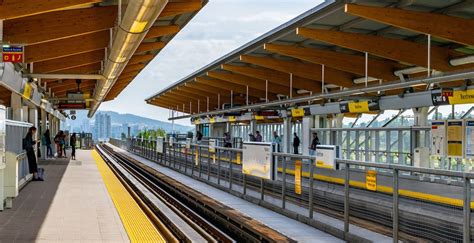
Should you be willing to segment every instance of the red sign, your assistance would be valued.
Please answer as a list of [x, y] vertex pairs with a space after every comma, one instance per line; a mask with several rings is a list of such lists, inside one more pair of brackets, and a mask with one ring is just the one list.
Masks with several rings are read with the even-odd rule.
[[23, 57], [24, 53], [23, 50], [24, 50], [22, 46], [3, 46], [2, 49], [2, 58], [3, 62], [6, 62], [19, 63], [23, 62]]

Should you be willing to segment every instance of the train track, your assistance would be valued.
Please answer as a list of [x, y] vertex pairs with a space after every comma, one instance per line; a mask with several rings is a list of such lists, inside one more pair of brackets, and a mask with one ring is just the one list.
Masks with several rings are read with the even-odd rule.
[[[402, 240], [413, 242], [462, 242], [462, 208], [438, 204], [430, 202], [401, 197], [400, 202], [399, 235]], [[351, 222], [364, 228], [369, 228], [377, 232], [391, 236], [391, 207], [392, 199], [390, 195], [371, 192], [355, 188], [351, 188], [352, 195], [350, 201], [350, 208]], [[326, 189], [315, 188], [313, 193], [314, 211], [339, 219], [343, 219], [343, 186], [323, 181], [315, 181], [319, 186], [323, 185]], [[288, 183], [286, 189], [286, 201], [304, 208], [308, 208], [308, 200], [309, 188], [302, 186], [302, 195], [294, 194], [292, 185]], [[219, 174], [221, 179], [227, 181], [231, 177], [228, 167], [223, 166], [219, 173], [216, 165], [211, 165], [208, 173], [207, 157], [202, 156], [201, 161], [201, 172], [204, 176], [209, 175], [216, 178]], [[169, 153], [165, 158], [180, 168], [169, 167], [182, 173], [181, 167], [189, 170], [193, 163], [193, 156], [182, 155], [172, 158]], [[281, 198], [282, 181], [266, 181], [264, 187], [265, 197]], [[261, 188], [261, 182], [258, 178], [246, 177], [247, 190], [260, 192]], [[232, 182], [242, 187], [242, 175], [238, 166], [234, 166], [232, 174]], [[416, 205], [416, 209], [408, 209], [409, 205]], [[287, 180], [291, 180], [291, 175], [287, 174]]]
[[106, 145], [97, 145], [97, 151], [131, 192], [139, 203], [155, 224], [160, 232], [167, 237], [169, 242], [287, 242], [293, 242], [293, 240], [270, 228], [202, 194], [191, 189], [177, 181], [128, 157], [114, 151]]

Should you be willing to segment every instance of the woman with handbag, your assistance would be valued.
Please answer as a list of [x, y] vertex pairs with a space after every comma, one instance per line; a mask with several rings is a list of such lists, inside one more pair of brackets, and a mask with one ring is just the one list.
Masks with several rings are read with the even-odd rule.
[[38, 143], [38, 141], [33, 139], [34, 134], [35, 135], [37, 128], [33, 126], [28, 129], [28, 131], [23, 141], [23, 149], [26, 150], [26, 153], [28, 161], [29, 168], [29, 172], [33, 174], [33, 181], [43, 181], [43, 179], [39, 177], [38, 172], [38, 168], [35, 151], [34, 152], [34, 148]]

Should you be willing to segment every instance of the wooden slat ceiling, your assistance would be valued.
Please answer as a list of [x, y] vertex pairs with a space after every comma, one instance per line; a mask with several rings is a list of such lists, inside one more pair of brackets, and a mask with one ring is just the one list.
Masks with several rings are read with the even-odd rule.
[[[474, 3], [470, 1], [450, 1], [433, 3], [427, 0], [409, 1], [378, 1], [358, 0], [353, 4], [334, 3], [312, 13], [311, 20], [308, 24], [307, 17], [302, 15], [300, 20], [288, 23], [282, 27], [258, 38], [251, 44], [237, 50], [198, 71], [146, 100], [148, 103], [165, 108], [170, 108], [186, 113], [199, 113], [207, 111], [207, 97], [209, 97], [209, 110], [215, 110], [224, 103], [229, 103], [230, 92], [239, 97], [245, 97], [249, 87], [250, 103], [260, 103], [265, 96], [266, 81], [268, 84], [268, 100], [276, 100], [279, 95], [290, 96], [290, 74], [293, 78], [291, 90], [293, 98], [304, 91], [321, 92], [323, 80], [329, 91], [357, 87], [365, 84], [355, 84], [353, 80], [365, 76], [365, 53], [368, 53], [368, 76], [387, 82], [399, 80], [394, 71], [414, 66], [427, 67], [427, 34], [432, 35], [431, 60], [431, 68], [437, 71], [448, 72], [470, 69], [474, 68], [473, 63], [454, 67], [449, 64], [450, 59], [474, 53]], [[245, 104], [245, 99], [239, 101], [234, 98], [234, 103]], [[402, 90], [394, 90], [385, 93], [396, 94]], [[411, 77], [420, 76], [414, 73]]]
[[[4, 19], [3, 26], [3, 42], [13, 44], [25, 44], [25, 60], [31, 73], [91, 74], [100, 74], [106, 54], [106, 47], [110, 44], [110, 32], [116, 25], [118, 8], [115, 1], [89, 0], [51, 0], [47, 1], [27, 0], [2, 0], [0, 4], [0, 19]], [[206, 1], [200, 0], [170, 0], [119, 78], [119, 80], [105, 99], [112, 100], [121, 92], [198, 11], [202, 8]], [[52, 98], [65, 98], [68, 92], [77, 90], [76, 80], [41, 80], [41, 85], [46, 84], [45, 91], [52, 91], [48, 95]], [[80, 88], [82, 92], [93, 94], [96, 82], [95, 80], [82, 80]], [[9, 91], [0, 89], [3, 93]]]

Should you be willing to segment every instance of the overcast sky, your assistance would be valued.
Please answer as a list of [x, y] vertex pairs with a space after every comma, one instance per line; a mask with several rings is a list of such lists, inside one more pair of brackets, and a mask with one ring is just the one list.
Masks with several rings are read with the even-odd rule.
[[[98, 110], [109, 110], [121, 113], [130, 113], [160, 120], [168, 120], [168, 110], [145, 104], [144, 99], [224, 55], [263, 34], [312, 8], [324, 1], [321, 0], [210, 0], [209, 2], [133, 81], [114, 101], [103, 103]], [[189, 125], [189, 119], [177, 122], [181, 124]]]

